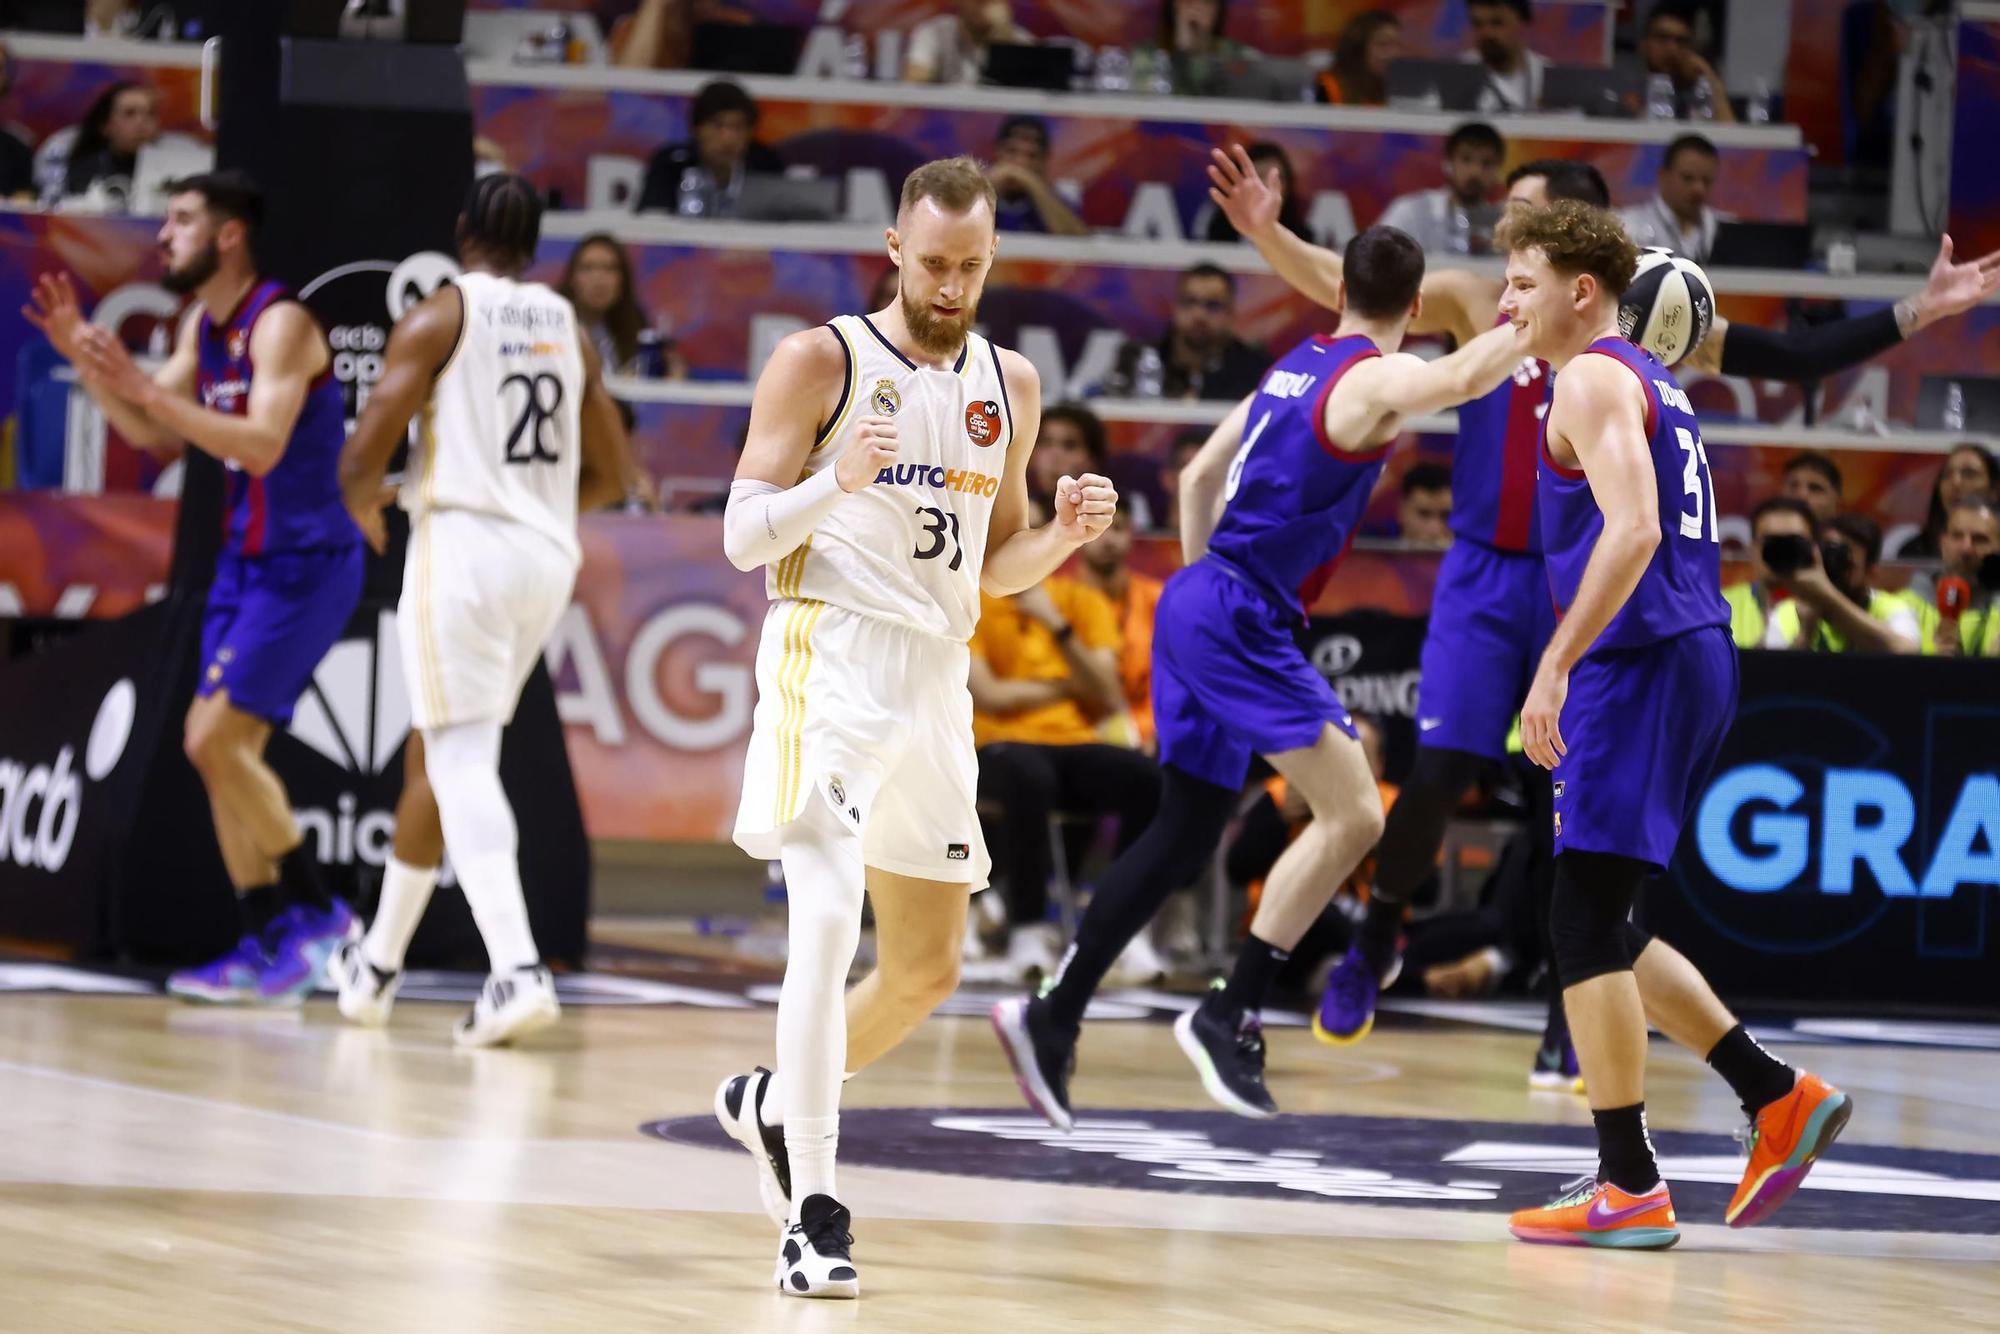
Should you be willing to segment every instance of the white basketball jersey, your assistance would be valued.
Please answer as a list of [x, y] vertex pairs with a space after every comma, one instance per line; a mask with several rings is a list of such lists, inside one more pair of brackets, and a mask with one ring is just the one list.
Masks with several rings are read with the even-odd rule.
[[973, 333], [953, 367], [927, 368], [912, 364], [863, 316], [839, 316], [828, 325], [846, 351], [848, 375], [839, 403], [806, 462], [805, 476], [833, 466], [854, 441], [860, 417], [890, 416], [898, 425], [896, 461], [869, 485], [841, 501], [797, 550], [767, 567], [769, 596], [817, 600], [961, 642], [970, 639], [979, 615], [979, 584], [991, 513], [1004, 473], [1014, 425], [995, 346]]
[[581, 452], [580, 409], [585, 381], [576, 317], [570, 303], [543, 284], [518, 282], [486, 273], [465, 273], [454, 280], [465, 306], [459, 342], [433, 386], [411, 454], [401, 501], [416, 525], [429, 510], [468, 510], [514, 521], [547, 536], [578, 565], [577, 494]]

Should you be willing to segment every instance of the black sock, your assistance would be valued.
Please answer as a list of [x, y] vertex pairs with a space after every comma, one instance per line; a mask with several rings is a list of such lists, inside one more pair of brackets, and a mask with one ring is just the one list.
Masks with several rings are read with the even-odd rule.
[[1797, 1073], [1757, 1043], [1740, 1023], [1725, 1034], [1707, 1055], [1706, 1061], [1730, 1086], [1739, 1098], [1747, 1115], [1754, 1118], [1760, 1109], [1791, 1092]]
[[1220, 995], [1219, 1004], [1236, 1011], [1255, 1014], [1263, 1008], [1276, 975], [1290, 957], [1290, 952], [1263, 940], [1252, 933], [1247, 936], [1227, 983]]
[[1395, 957], [1403, 922], [1403, 904], [1386, 901], [1377, 889], [1371, 896], [1367, 906], [1367, 911], [1356, 940], [1356, 949], [1378, 979], [1386, 974]]
[[237, 903], [244, 936], [261, 936], [270, 923], [286, 905], [283, 895], [276, 884], [255, 887], [238, 893]]
[[1236, 790], [1210, 784], [1169, 765], [1163, 769], [1160, 807], [1145, 831], [1100, 877], [1052, 988], [1043, 999], [1050, 1017], [1060, 1029], [1074, 1035], [1080, 1028], [1089, 1000], [1126, 945], [1148, 924], [1175, 890], [1190, 882], [1211, 862], [1237, 798]]
[[311, 838], [305, 838], [279, 860], [279, 882], [287, 903], [306, 907], [316, 911], [323, 911], [331, 907], [333, 901], [323, 885]]
[[1591, 1111], [1600, 1149], [1600, 1170], [1604, 1179], [1632, 1195], [1650, 1191], [1661, 1179], [1647, 1131], [1644, 1102], [1624, 1107]]

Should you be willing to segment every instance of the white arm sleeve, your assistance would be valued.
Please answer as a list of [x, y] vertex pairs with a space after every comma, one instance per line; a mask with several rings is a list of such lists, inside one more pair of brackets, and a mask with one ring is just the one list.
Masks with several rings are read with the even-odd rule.
[[829, 466], [789, 489], [753, 479], [733, 480], [724, 514], [724, 550], [734, 567], [747, 572], [789, 555], [800, 546], [819, 523], [848, 494], [841, 489], [834, 468]]

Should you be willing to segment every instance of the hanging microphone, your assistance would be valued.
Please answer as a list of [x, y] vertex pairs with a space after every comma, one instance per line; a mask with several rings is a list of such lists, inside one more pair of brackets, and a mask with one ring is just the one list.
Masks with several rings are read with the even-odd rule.
[[1939, 579], [1936, 590], [1937, 608], [1942, 617], [1950, 621], [1956, 621], [1969, 603], [1971, 596], [1970, 584], [1963, 578], [1955, 575], [1949, 575]]

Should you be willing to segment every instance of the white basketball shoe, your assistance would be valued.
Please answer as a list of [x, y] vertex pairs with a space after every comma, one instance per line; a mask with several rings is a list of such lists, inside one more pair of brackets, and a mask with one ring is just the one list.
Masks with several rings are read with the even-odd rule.
[[539, 964], [488, 977], [471, 1012], [454, 1027], [454, 1042], [461, 1047], [488, 1047], [508, 1044], [552, 1026], [561, 1015], [551, 972]]

